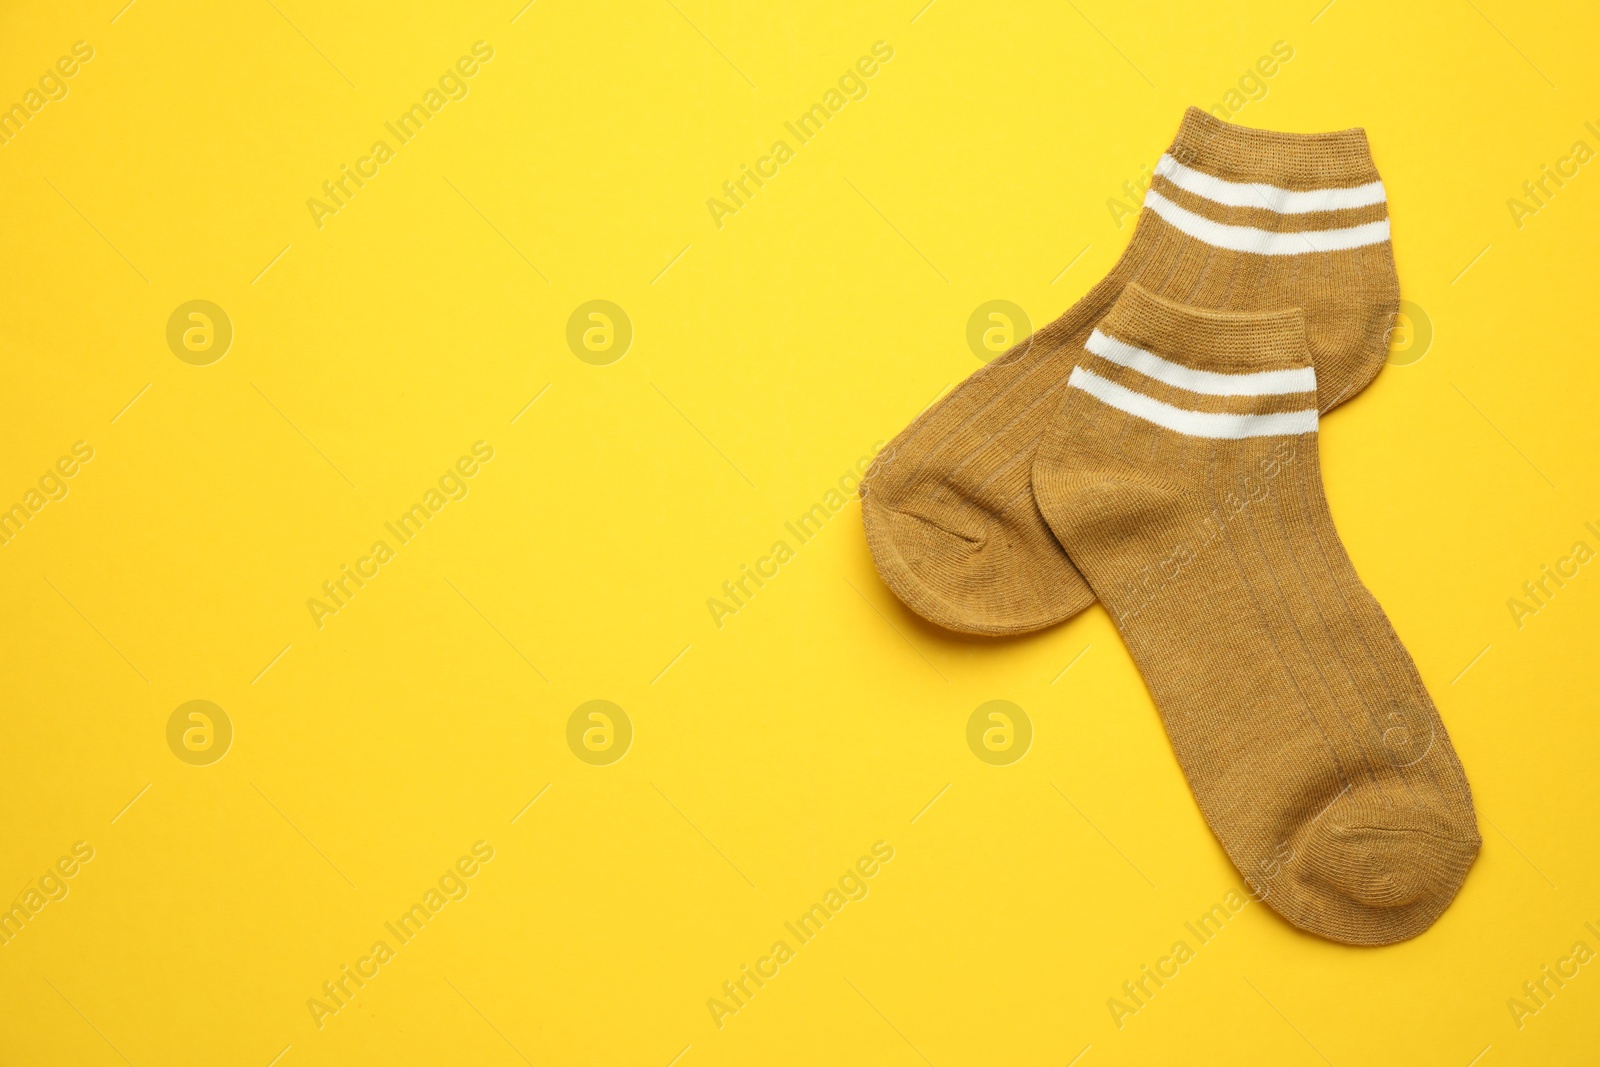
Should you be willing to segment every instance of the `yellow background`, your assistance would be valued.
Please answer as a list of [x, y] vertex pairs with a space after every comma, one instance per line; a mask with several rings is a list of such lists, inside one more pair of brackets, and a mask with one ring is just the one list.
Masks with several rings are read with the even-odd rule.
[[[1600, 523], [1593, 268], [1600, 186], [1593, 162], [1518, 228], [1505, 202], [1600, 124], [1594, 14], [1582, 5], [1350, 0], [1190, 9], [1093, 1], [738, 4], [685, 1], [318, 5], [301, 0], [96, 0], [0, 15], [0, 103], [18, 100], [79, 39], [95, 54], [0, 153], [4, 204], [0, 504], [18, 502], [79, 439], [96, 454], [0, 553], [6, 644], [0, 878], [26, 889], [79, 840], [95, 855], [0, 953], [0, 1062], [7, 1064], [938, 1064], [1572, 1064], [1593, 1062], [1600, 1031], [1600, 964], [1591, 963], [1519, 1030], [1506, 1002], [1600, 923], [1595, 727], [1600, 578], [1593, 563], [1519, 629], [1506, 602]], [[1389, 193], [1402, 292], [1433, 324], [1432, 347], [1326, 419], [1321, 444], [1333, 511], [1362, 575], [1388, 610], [1439, 703], [1479, 801], [1485, 847], [1459, 898], [1432, 931], [1395, 947], [1354, 950], [1309, 937], [1251, 905], [1201, 948], [1184, 928], [1241, 883], [1194, 807], [1139, 677], [1101, 610], [1020, 641], [965, 640], [919, 622], [875, 578], [854, 500], [803, 546], [784, 531], [862, 457], [979, 364], [964, 337], [972, 309], [1005, 298], [1047, 322], [1087, 288], [1127, 241], [1106, 205], [1164, 149], [1188, 103], [1225, 108], [1242, 124], [1297, 131], [1366, 126]], [[495, 459], [320, 630], [305, 606], [480, 439]], [[706, 1005], [880, 839], [895, 850], [868, 887], [720, 1029]], [[480, 839], [495, 858], [338, 1013], [315, 1024], [308, 1002]], [[880, 40], [895, 50], [867, 87], [719, 230], [705, 205]], [[320, 230], [306, 205], [480, 39], [495, 57]], [[1009, 767], [980, 763], [964, 739], [973, 708], [1001, 698], [1027, 710], [1033, 747]], [[636, 733], [620, 763], [588, 766], [566, 745], [567, 717], [595, 698], [621, 705]], [[236, 336], [221, 361], [194, 367], [168, 349], [167, 318], [193, 298], [225, 308]], [[567, 348], [567, 318], [592, 298], [624, 307], [635, 336], [620, 362], [590, 366]], [[168, 717], [196, 698], [224, 708], [236, 735], [219, 763], [189, 766], [167, 746]], [[1197, 957], [1119, 1030], [1106, 1002], [1182, 938]], [[719, 629], [705, 602], [782, 538], [796, 557]], [[1295, 50], [1258, 98], [1231, 109], [1226, 93], [1279, 40]]]

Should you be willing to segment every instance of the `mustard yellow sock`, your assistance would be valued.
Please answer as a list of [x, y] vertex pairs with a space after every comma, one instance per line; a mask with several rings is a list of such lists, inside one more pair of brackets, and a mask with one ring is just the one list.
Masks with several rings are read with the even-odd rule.
[[1480, 845], [1469, 786], [1433, 703], [1387, 617], [1358, 577], [1334, 527], [1320, 480], [1317, 431], [1320, 388], [1302, 312], [1226, 313], [1180, 306], [1130, 284], [1075, 355], [1062, 402], [1034, 458], [1033, 485], [1040, 510], [1117, 625], [1143, 676], [1201, 811], [1231, 859], [1263, 900], [1296, 926], [1341, 942], [1379, 945], [1415, 936], [1438, 918], [1461, 885]]

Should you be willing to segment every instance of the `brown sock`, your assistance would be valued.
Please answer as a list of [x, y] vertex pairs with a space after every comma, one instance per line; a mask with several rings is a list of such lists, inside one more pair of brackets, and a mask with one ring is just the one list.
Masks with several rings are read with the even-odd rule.
[[1233, 862], [1270, 906], [1301, 928], [1344, 943], [1383, 944], [1413, 936], [1430, 926], [1454, 897], [1480, 845], [1468, 783], [1414, 664], [1346, 556], [1324, 498], [1317, 453], [1319, 385], [1301, 312], [1229, 313], [1186, 308], [1130, 285], [1078, 353], [1056, 418], [1037, 450], [1032, 479], [1040, 510], [1119, 628], [1151, 692], [1199, 807]]
[[1160, 162], [1131, 242], [1111, 273], [1062, 316], [964, 382], [894, 438], [860, 491], [869, 546], [885, 583], [915, 612], [954, 631], [996, 635], [1030, 632], [1067, 619], [1093, 602], [1093, 594], [1050, 533], [1035, 504], [1028, 479], [1035, 447], [1057, 405], [1077, 351], [1129, 281], [1190, 305], [1231, 310], [1305, 309], [1319, 382], [1318, 406], [1324, 411], [1363, 388], [1382, 366], [1398, 300], [1383, 190], [1361, 129], [1311, 135], [1263, 132], [1232, 126], [1190, 107], [1167, 155]]

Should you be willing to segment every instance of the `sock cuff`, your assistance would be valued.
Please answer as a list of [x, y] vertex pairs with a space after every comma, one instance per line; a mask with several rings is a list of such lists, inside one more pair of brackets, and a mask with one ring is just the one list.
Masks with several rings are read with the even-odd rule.
[[1228, 123], [1192, 106], [1188, 108], [1167, 156], [1179, 165], [1229, 182], [1266, 185], [1297, 192], [1377, 186], [1366, 194], [1366, 202], [1383, 201], [1384, 195], [1364, 129], [1358, 128], [1329, 132], [1304, 134], [1256, 130]]
[[1313, 365], [1306, 339], [1304, 315], [1300, 308], [1253, 312], [1224, 312], [1193, 307], [1160, 297], [1136, 283], [1129, 283], [1096, 330], [1100, 333], [1173, 362], [1203, 371], [1226, 373], [1310, 370]]

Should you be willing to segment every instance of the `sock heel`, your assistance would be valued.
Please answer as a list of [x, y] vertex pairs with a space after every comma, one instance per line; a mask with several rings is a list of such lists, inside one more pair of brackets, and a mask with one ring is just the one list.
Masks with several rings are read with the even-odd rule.
[[1177, 511], [1185, 494], [1179, 488], [1133, 471], [1115, 471], [1098, 464], [1092, 467], [1059, 462], [1053, 457], [1041, 457], [1033, 471], [1036, 499], [1057, 538], [1065, 544], [1101, 544], [1117, 542], [1133, 536], [1145, 537], [1167, 525], [1167, 519]]

